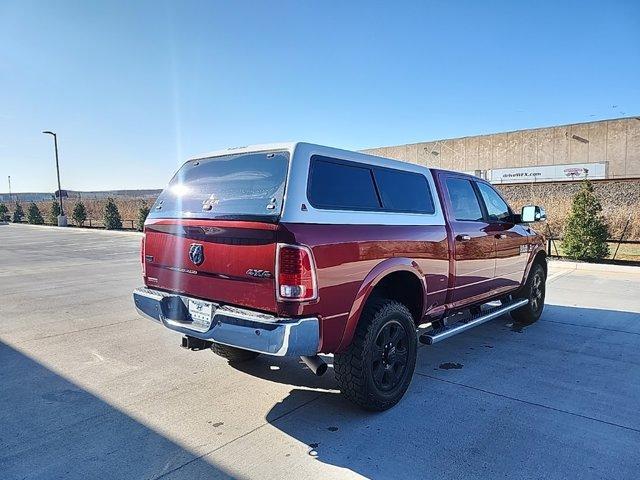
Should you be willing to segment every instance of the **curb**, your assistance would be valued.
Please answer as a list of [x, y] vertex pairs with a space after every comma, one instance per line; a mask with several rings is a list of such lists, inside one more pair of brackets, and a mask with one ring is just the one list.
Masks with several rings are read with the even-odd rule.
[[143, 236], [142, 232], [130, 230], [109, 230], [101, 228], [66, 227], [60, 227], [52, 225], [40, 225], [7, 223], [6, 225], [11, 227], [38, 229], [50, 229], [61, 230], [69, 232], [86, 233], [91, 233], [95, 232], [101, 234], [109, 234], [132, 235]]
[[640, 266], [624, 265], [602, 264], [582, 262], [576, 262], [560, 260], [556, 260], [548, 259], [548, 265], [550, 269], [559, 270], [568, 270], [591, 271], [598, 272], [623, 273], [640, 274]]

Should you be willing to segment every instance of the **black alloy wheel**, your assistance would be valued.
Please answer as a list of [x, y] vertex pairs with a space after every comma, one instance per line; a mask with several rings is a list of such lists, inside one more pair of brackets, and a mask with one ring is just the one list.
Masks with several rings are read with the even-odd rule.
[[526, 283], [519, 293], [514, 296], [517, 298], [523, 298], [528, 300], [527, 304], [511, 312], [512, 318], [521, 324], [528, 325], [537, 321], [540, 317], [544, 308], [545, 294], [546, 290], [545, 286], [546, 278], [545, 268], [539, 263], [534, 263], [530, 272]]
[[394, 300], [374, 297], [367, 302], [361, 316], [352, 342], [346, 350], [334, 355], [334, 373], [342, 394], [356, 404], [367, 410], [374, 411], [383, 411], [397, 404], [408, 389], [415, 368], [417, 353], [417, 337], [414, 319], [406, 306]]
[[538, 313], [541, 309], [544, 304], [545, 288], [544, 273], [542, 269], [536, 269], [536, 270], [532, 279], [530, 295], [529, 301], [530, 301], [532, 312]]
[[408, 350], [407, 333], [402, 325], [396, 320], [390, 320], [381, 328], [376, 338], [372, 354], [372, 365], [373, 379], [376, 386], [382, 391], [387, 392], [392, 390], [398, 386], [403, 379], [407, 366]]

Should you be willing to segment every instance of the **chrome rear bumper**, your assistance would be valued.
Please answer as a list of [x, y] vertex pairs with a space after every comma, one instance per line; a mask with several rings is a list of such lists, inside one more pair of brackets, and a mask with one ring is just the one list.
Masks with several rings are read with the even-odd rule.
[[206, 329], [199, 328], [192, 320], [187, 307], [189, 297], [164, 292], [143, 287], [134, 290], [133, 297], [136, 308], [140, 314], [158, 323], [162, 324], [167, 328], [186, 335], [230, 346], [276, 356], [312, 356], [318, 352], [319, 342], [319, 323], [317, 318], [313, 317], [295, 319], [291, 318], [280, 318], [261, 313], [229, 306], [214, 304], [215, 309], [210, 327]]

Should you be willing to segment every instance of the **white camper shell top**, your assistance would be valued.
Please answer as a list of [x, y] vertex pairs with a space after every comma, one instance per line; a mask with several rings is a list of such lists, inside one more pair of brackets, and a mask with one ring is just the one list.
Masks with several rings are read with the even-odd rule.
[[[260, 152], [279, 151], [289, 151], [290, 158], [280, 222], [286, 223], [374, 225], [445, 225], [444, 217], [431, 170], [427, 167], [409, 163], [351, 151], [302, 142], [263, 144], [214, 151], [192, 157], [189, 161], [221, 156]], [[434, 207], [434, 213], [418, 213], [352, 210], [336, 210], [312, 207], [307, 194], [307, 189], [311, 160], [315, 155], [349, 162], [383, 167], [395, 170], [418, 173], [424, 176], [428, 184]]]

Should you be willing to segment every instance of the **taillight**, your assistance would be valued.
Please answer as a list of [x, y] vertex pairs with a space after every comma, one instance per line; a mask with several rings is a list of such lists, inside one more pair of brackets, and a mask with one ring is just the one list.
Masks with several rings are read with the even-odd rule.
[[316, 299], [318, 295], [315, 266], [310, 248], [292, 245], [278, 244], [276, 272], [276, 281], [277, 296], [279, 300], [290, 301], [303, 301]]
[[141, 245], [140, 249], [141, 253], [141, 258], [142, 272], [143, 278], [146, 274], [146, 270], [145, 253], [145, 235], [143, 235], [141, 239]]

